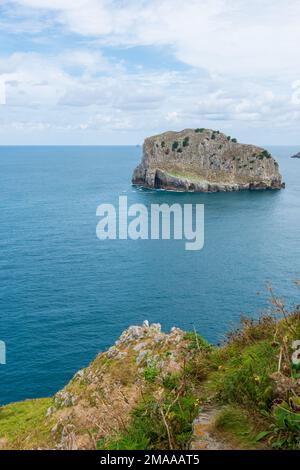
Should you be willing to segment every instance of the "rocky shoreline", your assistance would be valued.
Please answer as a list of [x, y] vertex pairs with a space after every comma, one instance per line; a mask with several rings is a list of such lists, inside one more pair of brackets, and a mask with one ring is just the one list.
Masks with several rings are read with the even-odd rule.
[[247, 190], [281, 189], [285, 187], [277, 162], [267, 150], [256, 146], [242, 144], [220, 132], [206, 129], [187, 129], [180, 132], [168, 132], [145, 139], [142, 161], [135, 170], [132, 179], [133, 184], [144, 188], [169, 190], [187, 192], [229, 192]]

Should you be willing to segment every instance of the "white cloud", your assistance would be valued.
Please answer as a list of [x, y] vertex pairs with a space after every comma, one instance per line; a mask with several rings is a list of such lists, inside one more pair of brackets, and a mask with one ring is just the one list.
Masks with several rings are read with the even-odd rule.
[[[296, 80], [292, 85], [293, 92], [291, 101], [293, 105], [297, 106], [298, 105], [300, 106], [300, 80]], [[299, 108], [300, 111], [300, 107]]]
[[180, 121], [180, 114], [176, 111], [169, 111], [171, 112], [167, 112], [166, 117], [166, 121], [172, 123], [176, 123]]
[[4, 79], [0, 76], [0, 105], [5, 105], [6, 103], [6, 83]]
[[172, 47], [178, 59], [195, 67], [206, 68], [212, 72], [255, 76], [259, 74], [270, 75], [277, 73], [291, 76], [296, 73], [300, 74], [300, 55], [295, 53], [295, 47], [300, 41], [299, 19], [300, 15], [300, 0], [250, 0], [192, 0], [185, 2], [178, 0], [154, 0], [150, 1], [136, 0], [75, 0], [17, 0], [19, 5], [53, 13], [56, 21], [65, 26], [68, 30], [84, 36], [96, 36], [104, 43], [124, 46], [129, 45], [167, 45]]
[[[145, 135], [172, 127], [176, 128], [205, 126], [227, 130], [244, 122], [249, 128], [262, 123], [266, 126], [275, 128], [288, 122], [290, 126], [299, 124], [300, 107], [297, 98], [300, 89], [298, 80], [293, 84], [273, 83], [272, 87], [250, 80], [241, 84], [238, 79], [218, 76], [214, 78], [191, 71], [173, 72], [148, 72], [141, 69], [136, 73], [129, 72], [118, 64], [112, 64], [97, 53], [92, 53], [88, 50], [80, 49], [76, 51], [65, 51], [56, 56], [33, 53], [16, 53], [4, 58], [0, 58], [0, 74], [6, 82], [7, 105], [1, 107], [2, 115], [5, 108], [4, 120], [2, 124], [20, 132], [32, 130], [39, 132], [51, 129], [82, 132], [127, 131]], [[73, 75], [73, 67], [77, 70], [78, 74]]]
[[[0, 74], [6, 85], [7, 105], [0, 108], [3, 125], [19, 130], [45, 131], [52, 129], [85, 132], [108, 130], [135, 132], [142, 136], [172, 127], [204, 126], [224, 129], [248, 127], [248, 133], [262, 124], [273, 131], [282, 126], [288, 126], [298, 132], [300, 116], [300, 55], [295, 52], [300, 42], [300, 29], [298, 25], [300, 14], [300, 0], [191, 0], [187, 2], [176, 0], [4, 0], [6, 16], [0, 21], [0, 25], [28, 32], [33, 24], [30, 37], [49, 47], [46, 52], [18, 52], [0, 57]], [[101, 45], [112, 45], [121, 47], [144, 46], [164, 46], [182, 62], [192, 67], [157, 71], [154, 64], [151, 71], [141, 67], [127, 70], [125, 61], [120, 63], [101, 54]], [[61, 34], [71, 32], [77, 35], [67, 35], [66, 46], [61, 35], [60, 50], [51, 49], [51, 41], [57, 41]], [[136, 65], [144, 65], [141, 51], [136, 57]]]

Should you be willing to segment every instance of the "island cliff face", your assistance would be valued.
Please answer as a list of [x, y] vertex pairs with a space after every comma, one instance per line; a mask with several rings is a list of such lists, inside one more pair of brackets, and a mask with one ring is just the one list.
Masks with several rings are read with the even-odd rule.
[[133, 184], [148, 188], [180, 191], [201, 192], [234, 191], [243, 190], [280, 189], [284, 187], [278, 164], [268, 151], [257, 146], [240, 144], [236, 140], [220, 132], [206, 129], [187, 129], [180, 132], [168, 132], [155, 136], [147, 138], [144, 144], [142, 161], [135, 170], [132, 179]]
[[291, 157], [292, 158], [300, 158], [300, 152], [296, 154]]

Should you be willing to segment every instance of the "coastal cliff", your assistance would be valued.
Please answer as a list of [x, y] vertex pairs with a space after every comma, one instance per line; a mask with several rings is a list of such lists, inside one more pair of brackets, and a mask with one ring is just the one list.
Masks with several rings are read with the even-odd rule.
[[300, 450], [300, 370], [294, 369], [291, 360], [292, 351], [291, 346], [300, 333], [300, 311], [298, 310], [277, 322], [273, 313], [255, 321], [243, 319], [242, 327], [228, 335], [227, 341], [220, 347], [211, 345], [194, 331], [187, 333], [175, 327], [168, 333], [162, 332], [159, 324], [150, 324], [146, 321], [141, 326], [130, 326], [109, 350], [99, 354], [88, 367], [76, 373], [72, 380], [53, 397], [9, 404], [0, 408], [0, 449], [116, 450], [187, 449], [201, 450], [290, 448]]
[[240, 144], [236, 140], [220, 132], [206, 129], [187, 129], [180, 132], [168, 132], [155, 136], [147, 138], [144, 143], [142, 161], [135, 170], [132, 179], [133, 184], [148, 188], [173, 190], [177, 191], [206, 192], [273, 189], [280, 189], [284, 187], [278, 163], [267, 150], [253, 145]]

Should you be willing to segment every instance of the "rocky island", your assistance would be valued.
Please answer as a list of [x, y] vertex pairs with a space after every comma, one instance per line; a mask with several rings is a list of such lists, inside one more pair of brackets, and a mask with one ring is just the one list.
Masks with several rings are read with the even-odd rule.
[[147, 138], [144, 143], [142, 161], [134, 171], [132, 183], [147, 188], [191, 192], [207, 192], [270, 189], [280, 189], [285, 187], [279, 169], [278, 163], [267, 150], [253, 145], [240, 144], [236, 140], [218, 131], [206, 129], [187, 129], [180, 132], [166, 132], [162, 134]]
[[292, 158], [300, 158], [300, 152], [296, 154], [291, 157]]

